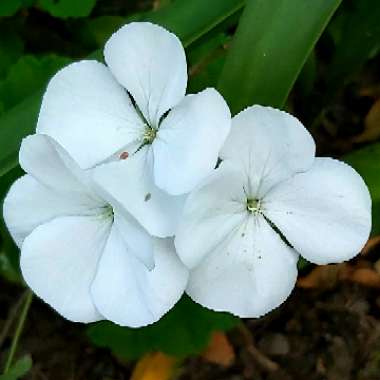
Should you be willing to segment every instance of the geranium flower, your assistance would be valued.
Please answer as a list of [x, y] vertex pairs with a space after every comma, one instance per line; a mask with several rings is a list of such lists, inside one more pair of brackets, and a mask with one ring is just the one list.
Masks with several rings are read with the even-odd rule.
[[107, 318], [121, 325], [136, 327], [154, 323], [177, 302], [186, 287], [188, 272], [176, 255], [172, 239], [152, 238], [126, 210], [109, 194], [95, 186], [91, 179], [91, 172], [83, 171], [60, 145], [48, 136], [34, 135], [23, 140], [19, 156], [21, 166], [27, 173], [13, 184], [4, 202], [4, 219], [11, 234], [21, 250], [21, 268], [24, 279], [35, 293], [67, 319], [80, 322], [91, 322]]
[[192, 192], [185, 204], [184, 213], [175, 241], [178, 254], [185, 264], [192, 270], [187, 291], [193, 300], [209, 308], [220, 311], [228, 311], [242, 317], [259, 317], [281, 304], [288, 296], [294, 287], [297, 276], [297, 261], [300, 254], [312, 263], [323, 264], [340, 262], [354, 257], [361, 249], [367, 240], [371, 229], [371, 202], [368, 190], [361, 177], [349, 166], [342, 162], [329, 158], [315, 158], [315, 145], [311, 136], [298, 120], [287, 113], [267, 107], [253, 106], [243, 111], [233, 119], [231, 132], [221, 153], [222, 163], [219, 168]]
[[151, 234], [161, 237], [173, 236], [182, 207], [181, 196], [175, 203], [169, 194], [178, 195], [187, 193], [214, 169], [221, 148], [229, 131], [231, 122], [229, 109], [221, 95], [215, 89], [207, 89], [198, 94], [185, 96], [187, 77], [187, 69], [185, 53], [180, 41], [175, 35], [156, 25], [144, 22], [128, 24], [115, 33], [106, 44], [104, 54], [107, 66], [95, 61], [82, 61], [68, 66], [57, 73], [50, 82], [44, 96], [36, 132], [49, 135], [61, 144], [84, 169], [99, 166], [96, 180], [117, 198]]

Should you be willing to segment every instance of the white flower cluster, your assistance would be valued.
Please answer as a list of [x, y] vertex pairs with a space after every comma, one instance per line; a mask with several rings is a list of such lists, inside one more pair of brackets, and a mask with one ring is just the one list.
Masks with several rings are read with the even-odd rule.
[[297, 261], [300, 254], [310, 261], [319, 264], [343, 261], [356, 255], [368, 239], [371, 226], [371, 202], [367, 187], [359, 175], [347, 164], [328, 158], [316, 158], [314, 140], [297, 119], [284, 112], [267, 107], [255, 106], [247, 108], [232, 119], [227, 104], [215, 89], [207, 89], [195, 95], [186, 95], [187, 68], [184, 50], [178, 38], [161, 27], [148, 23], [131, 23], [118, 30], [105, 45], [104, 55], [107, 66], [95, 61], [83, 61], [69, 65], [56, 74], [50, 82], [44, 96], [35, 134], [24, 139], [20, 151], [20, 164], [27, 174], [13, 184], [4, 202], [4, 218], [11, 234], [21, 250], [21, 269], [26, 282], [38, 296], [69, 320], [87, 322], [107, 319], [124, 326], [139, 327], [155, 322], [167, 312], [186, 291], [193, 300], [211, 309], [230, 312], [242, 317], [259, 317], [281, 304], [294, 288], [297, 275]]

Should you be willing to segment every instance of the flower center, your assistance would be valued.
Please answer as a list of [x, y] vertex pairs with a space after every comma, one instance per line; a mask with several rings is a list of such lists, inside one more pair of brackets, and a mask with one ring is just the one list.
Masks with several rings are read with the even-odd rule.
[[102, 208], [101, 217], [106, 219], [111, 218], [113, 218], [114, 212], [113, 207], [109, 204], [108, 204], [103, 207]]
[[260, 205], [261, 201], [256, 199], [250, 198], [248, 198], [246, 203], [246, 207], [247, 211], [251, 213], [255, 213], [260, 211]]
[[156, 136], [157, 132], [158, 131], [154, 128], [149, 126], [147, 126], [143, 135], [143, 144], [152, 144]]

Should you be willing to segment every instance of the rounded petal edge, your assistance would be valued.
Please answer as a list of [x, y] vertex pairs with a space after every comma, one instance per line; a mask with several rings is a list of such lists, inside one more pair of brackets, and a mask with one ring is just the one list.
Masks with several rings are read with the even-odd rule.
[[36, 228], [25, 240], [22, 246], [20, 264], [23, 277], [35, 294], [57, 311], [61, 315], [71, 321], [89, 323], [104, 319], [95, 306], [91, 298], [90, 289], [105, 242], [109, 233], [110, 224], [106, 221], [93, 217], [61, 217], [53, 220]]
[[297, 278], [297, 268], [298, 254], [282, 240], [280, 236], [270, 227], [263, 217], [255, 218], [250, 216], [224, 244], [218, 247], [196, 268], [191, 273], [186, 292], [193, 300], [203, 306], [216, 311], [228, 312], [243, 318], [257, 318], [266, 314], [283, 303], [290, 295], [295, 285]]
[[180, 101], [185, 94], [187, 82], [187, 65], [184, 49], [178, 37], [161, 26], [147, 22], [132, 22], [122, 27], [112, 35], [105, 45], [104, 54], [106, 63], [116, 78], [133, 97], [145, 118], [151, 126], [158, 127], [161, 116]]
[[308, 260], [317, 264], [337, 263], [351, 259], [358, 254], [368, 239], [371, 231], [371, 198], [367, 187], [360, 175], [350, 166], [340, 161], [329, 158], [317, 158], [309, 171], [295, 175], [290, 179], [279, 184], [268, 193], [263, 202], [264, 213], [279, 229], [298, 252]]
[[155, 266], [151, 271], [129, 251], [127, 246], [122, 240], [117, 230], [113, 229], [106, 247], [104, 255], [99, 264], [99, 269], [91, 290], [93, 299], [96, 306], [105, 317], [118, 325], [136, 328], [149, 325], [157, 321], [174, 306], [181, 297], [186, 287], [188, 278], [188, 272], [176, 255], [171, 239], [163, 239], [153, 238], [155, 261]]
[[163, 121], [153, 144], [154, 158], [154, 175], [157, 186], [169, 193], [175, 195], [187, 193], [197, 186], [200, 181], [210, 174], [217, 164], [219, 153], [230, 131], [231, 123], [231, 115], [227, 104], [222, 96], [214, 88], [208, 88], [197, 94], [188, 95], [175, 107], [169, 113]]

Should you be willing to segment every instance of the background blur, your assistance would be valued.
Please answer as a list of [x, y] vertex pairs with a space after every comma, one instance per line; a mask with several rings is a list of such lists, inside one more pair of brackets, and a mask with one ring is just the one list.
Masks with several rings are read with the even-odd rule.
[[[216, 380], [270, 379], [277, 380], [380, 380], [380, 6], [379, 2], [372, 0], [344, 0], [335, 14], [311, 53], [286, 103], [286, 109], [297, 116], [311, 131], [317, 142], [318, 154], [339, 157], [354, 166], [368, 183], [373, 199], [373, 227], [372, 238], [361, 254], [350, 263], [317, 267], [300, 262], [300, 278], [296, 291], [281, 308], [258, 320], [240, 321], [229, 315], [206, 310], [184, 297], [177, 306], [155, 325], [136, 330], [118, 327], [108, 322], [102, 322], [88, 326], [67, 322], [34, 297], [17, 350], [17, 361], [10, 378], [0, 376], [0, 380], [28, 379], [45, 380], [119, 379], [148, 380], [183, 379]], [[132, 20], [165, 20], [169, 8], [178, 10], [190, 26], [200, 16], [193, 14], [188, 0], [0, 0], [0, 156], [24, 130], [26, 124], [36, 117], [42, 93], [50, 77], [60, 68], [72, 61], [90, 57], [102, 58], [101, 50], [105, 42], [118, 27]], [[223, 21], [195, 41], [185, 41], [190, 76], [188, 92], [196, 92], [208, 87], [217, 87], [219, 77], [245, 1], [237, 0]], [[0, 374], [4, 365], [27, 292], [19, 273], [18, 253], [1, 220], [0, 233]], [[22, 172], [14, 159], [0, 178], [0, 196], [1, 202], [10, 185]], [[2, 129], [12, 132], [1, 134]]]

